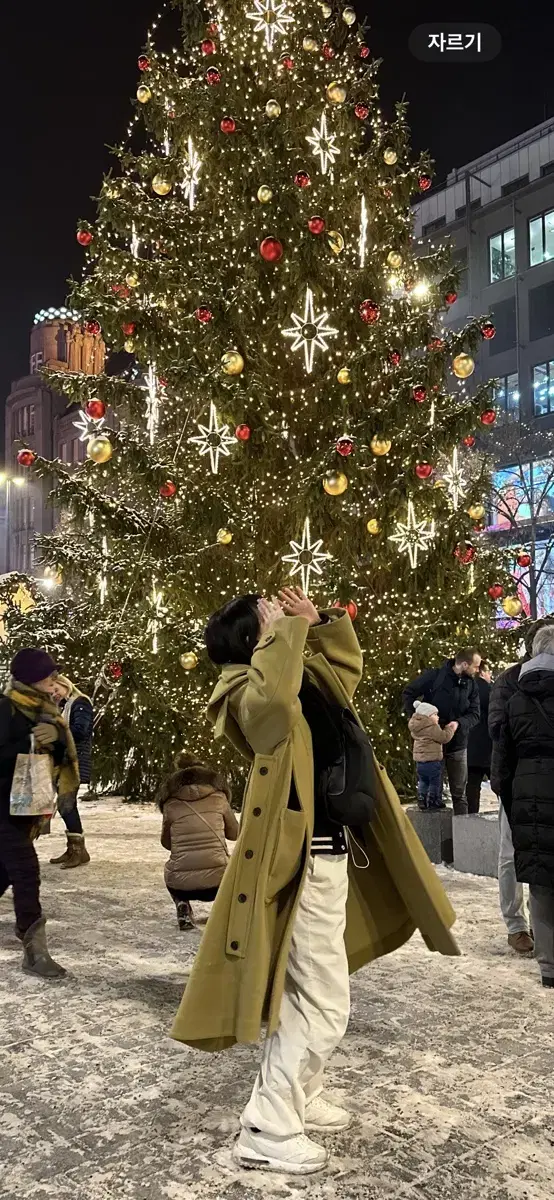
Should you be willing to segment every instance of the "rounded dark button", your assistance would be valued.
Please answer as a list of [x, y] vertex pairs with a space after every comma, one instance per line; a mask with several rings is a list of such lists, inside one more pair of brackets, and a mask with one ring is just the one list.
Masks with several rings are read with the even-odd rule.
[[231, 949], [235, 951], [239, 949], [239, 945], [238, 941], [232, 941], [231, 944]]
[[266, 767], [261, 767], [260, 770], [260, 775], [264, 776], [268, 774], [268, 768]]
[[246, 894], [242, 893], [238, 895], [238, 902], [241, 903], [245, 903], [247, 899], [247, 898]]
[[253, 858], [254, 852], [250, 849], [245, 852], [245, 858], [249, 860]]
[[253, 809], [253, 816], [257, 817], [261, 815], [261, 808], [257, 807]]

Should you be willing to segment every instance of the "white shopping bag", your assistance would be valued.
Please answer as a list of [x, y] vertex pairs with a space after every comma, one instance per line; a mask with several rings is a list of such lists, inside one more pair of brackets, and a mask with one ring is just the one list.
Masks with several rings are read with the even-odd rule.
[[30, 753], [17, 755], [10, 796], [10, 814], [14, 816], [50, 816], [55, 812], [56, 795], [52, 780], [48, 755], [35, 753], [34, 739], [31, 734]]

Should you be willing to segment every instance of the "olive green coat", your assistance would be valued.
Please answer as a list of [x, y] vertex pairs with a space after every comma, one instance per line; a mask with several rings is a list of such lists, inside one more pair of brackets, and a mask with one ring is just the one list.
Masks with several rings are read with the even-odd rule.
[[[361, 652], [348, 614], [332, 610], [329, 622], [310, 627], [304, 617], [283, 618], [257, 646], [250, 666], [224, 666], [207, 710], [218, 738], [225, 734], [252, 763], [245, 794], [240, 835], [223, 879], [171, 1032], [173, 1038], [207, 1051], [217, 1051], [239, 1042], [256, 1042], [264, 1019], [272, 1032], [278, 1023], [287, 959], [297, 903], [308, 866], [308, 851], [313, 829], [313, 764], [310, 729], [303, 717], [298, 695], [304, 670], [334, 700], [349, 708], [363, 668]], [[460, 953], [449, 930], [456, 916], [383, 768], [378, 767], [377, 807], [371, 826], [362, 832], [370, 866], [362, 870], [349, 861], [350, 884], [345, 938], [351, 972], [404, 944], [418, 927], [429, 948], [451, 955]], [[287, 809], [293, 772], [301, 811]]]

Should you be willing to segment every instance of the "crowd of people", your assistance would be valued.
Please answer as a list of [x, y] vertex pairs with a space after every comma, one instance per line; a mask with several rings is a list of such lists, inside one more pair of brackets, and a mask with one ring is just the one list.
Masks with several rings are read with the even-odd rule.
[[[343, 610], [319, 611], [299, 588], [286, 588], [272, 601], [253, 594], [231, 601], [211, 617], [205, 633], [207, 653], [221, 673], [206, 711], [217, 738], [227, 738], [250, 765], [239, 825], [231, 807], [227, 781], [209, 765], [183, 752], [159, 789], [163, 845], [170, 853], [164, 877], [182, 931], [194, 928], [193, 901], [214, 902], [172, 1030], [173, 1038], [207, 1052], [258, 1040], [263, 1023], [268, 1027], [260, 1068], [242, 1118], [233, 1154], [240, 1165], [295, 1174], [318, 1172], [328, 1161], [327, 1149], [311, 1136], [346, 1129], [351, 1115], [325, 1095], [325, 1066], [346, 1031], [349, 1017], [349, 974], [404, 944], [418, 928], [428, 948], [450, 956], [460, 953], [450, 930], [456, 917], [392, 784], [357, 719], [352, 698], [362, 674], [363, 658], [350, 617]], [[511, 946], [519, 953], [535, 953], [544, 986], [554, 987], [554, 634], [554, 624], [538, 623], [530, 632], [525, 660], [495, 679], [476, 648], [463, 649], [440, 667], [428, 669], [405, 687], [403, 701], [416, 763], [418, 804], [428, 810], [444, 809], [443, 776], [448, 782], [455, 816], [469, 818], [479, 812], [481, 784], [487, 776], [500, 799], [500, 900]], [[10, 804], [18, 756], [45, 757], [69, 839], [64, 855], [51, 861], [65, 869], [89, 862], [77, 805], [79, 784], [90, 780], [93, 715], [91, 702], [65, 677], [45, 650], [22, 650], [12, 662], [12, 678], [0, 703], [0, 895], [12, 884], [18, 936], [23, 944], [24, 970], [51, 980], [66, 973], [48, 954], [34, 840], [39, 824], [34, 816], [14, 815]], [[532, 930], [527, 921], [522, 884], [529, 883]]]

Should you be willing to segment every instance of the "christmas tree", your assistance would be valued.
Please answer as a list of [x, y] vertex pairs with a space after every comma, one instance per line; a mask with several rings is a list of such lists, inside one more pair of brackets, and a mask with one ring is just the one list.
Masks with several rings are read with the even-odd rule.
[[136, 110], [128, 145], [117, 152], [118, 169], [102, 182], [96, 225], [81, 224], [76, 235], [88, 258], [84, 278], [70, 297], [87, 330], [126, 355], [124, 371], [112, 376], [61, 375], [49, 380], [73, 403], [88, 459], [76, 469], [23, 453], [21, 463], [50, 476], [61, 517], [56, 533], [41, 542], [42, 561], [61, 584], [54, 598], [38, 599], [32, 612], [12, 614], [10, 647], [32, 639], [46, 643], [84, 690], [93, 691], [97, 713], [96, 770], [101, 783], [147, 798], [180, 745], [224, 763], [225, 748], [214, 747], [202, 713], [215, 676], [203, 648], [202, 630], [209, 613], [234, 594], [277, 590], [284, 580], [299, 582], [321, 606], [347, 605], [365, 652], [365, 674], [357, 701], [377, 748], [395, 775], [409, 752], [398, 700], [403, 680], [462, 644], [494, 644], [500, 597], [511, 617], [522, 607], [493, 547], [482, 535], [488, 482], [481, 448], [495, 414], [489, 385], [471, 389], [475, 351], [495, 330], [485, 317], [446, 331], [442, 316], [456, 300], [456, 279], [446, 246], [429, 252], [413, 245], [410, 200], [431, 186], [431, 162], [410, 157], [404, 104], [387, 125], [378, 108], [377, 64], [353, 8], [295, 0], [224, 0], [209, 14], [186, 9], [184, 52], [161, 53], [151, 38], [140, 58]]

